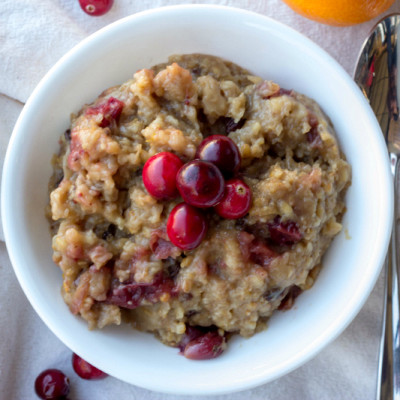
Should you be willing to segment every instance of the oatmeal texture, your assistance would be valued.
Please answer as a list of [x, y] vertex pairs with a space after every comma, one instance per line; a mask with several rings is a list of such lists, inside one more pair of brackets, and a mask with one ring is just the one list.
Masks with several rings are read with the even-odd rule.
[[[296, 296], [313, 285], [321, 265], [322, 257], [335, 235], [343, 228], [340, 221], [345, 209], [344, 196], [351, 179], [350, 168], [339, 148], [332, 126], [317, 104], [305, 96], [255, 76], [235, 65], [212, 56], [191, 54], [172, 56], [168, 63], [137, 71], [131, 80], [103, 92], [92, 104], [84, 106], [72, 119], [70, 129], [60, 138], [60, 152], [53, 158], [54, 173], [50, 181], [49, 215], [53, 236], [54, 261], [61, 268], [63, 276], [63, 296], [71, 311], [87, 320], [90, 328], [102, 328], [109, 324], [131, 323], [137, 329], [153, 332], [163, 343], [178, 347], [189, 326], [218, 328], [220, 333], [237, 333], [247, 338], [263, 328], [274, 310], [290, 308]], [[252, 204], [248, 214], [239, 220], [222, 219], [211, 210], [206, 211], [209, 227], [207, 235], [198, 248], [184, 252], [170, 243], [166, 232], [166, 220], [171, 209], [183, 199], [160, 201], [150, 197], [143, 184], [141, 171], [148, 158], [162, 151], [174, 152], [184, 163], [194, 158], [197, 146], [210, 134], [228, 135], [238, 146], [243, 160], [239, 175], [252, 190]]]

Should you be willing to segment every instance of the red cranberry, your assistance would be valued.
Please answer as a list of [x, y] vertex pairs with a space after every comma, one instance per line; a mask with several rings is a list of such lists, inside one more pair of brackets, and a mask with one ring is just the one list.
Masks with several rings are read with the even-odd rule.
[[300, 241], [303, 236], [299, 229], [298, 225], [294, 221], [290, 221], [282, 222], [280, 217], [278, 215], [271, 224], [269, 222], [268, 226], [270, 237], [272, 241], [279, 245], [292, 245]]
[[55, 369], [47, 369], [38, 376], [35, 381], [35, 392], [41, 399], [46, 400], [54, 400], [61, 399], [68, 395], [70, 389], [69, 380], [61, 370]]
[[233, 140], [226, 136], [220, 135], [212, 135], [202, 141], [199, 146], [195, 157], [210, 162], [217, 166], [225, 176], [230, 176], [238, 172], [241, 162], [241, 158], [239, 150], [237, 146]]
[[200, 326], [196, 326], [186, 325], [186, 330], [182, 337], [181, 341], [179, 342], [178, 346], [182, 354], [183, 354], [184, 351], [188, 343], [207, 333], [206, 328]]
[[201, 211], [185, 203], [181, 203], [173, 208], [168, 218], [167, 225], [167, 233], [169, 238], [174, 245], [184, 250], [191, 250], [197, 247], [201, 242], [205, 236], [207, 231], [207, 224], [204, 216]]
[[161, 152], [148, 159], [144, 166], [142, 174], [144, 184], [148, 192], [154, 197], [161, 200], [171, 200], [179, 195], [176, 185], [176, 177], [179, 170], [183, 164], [179, 157], [172, 153], [168, 152]]
[[209, 332], [202, 336], [196, 338], [189, 342], [185, 347], [183, 354], [186, 358], [196, 360], [200, 360], [216, 358], [223, 353], [225, 342], [225, 338], [219, 335], [217, 331], [212, 331], [214, 332]]
[[293, 96], [293, 90], [283, 89], [285, 88], [280, 88], [278, 91], [263, 98], [268, 99], [275, 97], [278, 97], [284, 95]]
[[269, 247], [265, 241], [258, 239], [252, 234], [245, 231], [240, 231], [238, 234], [238, 238], [241, 251], [243, 256], [243, 260], [246, 262], [250, 261], [263, 267], [268, 268], [271, 263], [279, 254]]
[[306, 138], [307, 140], [310, 144], [311, 148], [320, 148], [322, 145], [322, 140], [318, 130], [319, 121], [315, 114], [314, 114], [310, 112], [308, 118], [308, 122], [310, 126], [310, 130], [306, 134]]
[[275, 251], [270, 248], [266, 243], [259, 239], [255, 239], [251, 244], [250, 253], [250, 260], [256, 264], [268, 268], [271, 263], [278, 255]]
[[178, 172], [176, 179], [178, 189], [183, 199], [189, 204], [198, 207], [211, 207], [217, 204], [222, 198], [224, 194], [224, 179], [219, 169], [213, 164], [207, 161], [195, 160], [184, 165]]
[[114, 0], [79, 0], [80, 5], [83, 11], [89, 15], [94, 16], [99, 16], [103, 15], [108, 12], [111, 8], [113, 4]]
[[144, 297], [145, 288], [147, 284], [128, 283], [126, 284], [122, 284], [112, 289], [111, 293], [108, 295], [107, 302], [118, 306], [124, 308], [130, 309], [134, 309], [138, 307]]
[[171, 243], [166, 232], [166, 229], [157, 229], [152, 231], [150, 237], [149, 246], [154, 255], [156, 259], [165, 260], [169, 258], [175, 259], [177, 257], [181, 254], [181, 250], [179, 249]]
[[72, 359], [72, 363], [74, 371], [78, 374], [81, 378], [89, 380], [94, 380], [103, 379], [108, 376], [107, 374], [92, 365], [83, 359], [79, 356], [73, 352]]
[[217, 214], [224, 218], [231, 219], [237, 219], [242, 217], [247, 214], [251, 204], [251, 191], [246, 183], [239, 179], [232, 179], [226, 182], [224, 196], [219, 204], [218, 203], [215, 207]]
[[103, 128], [107, 127], [114, 121], [118, 122], [124, 106], [124, 103], [120, 100], [113, 97], [109, 97], [108, 99], [101, 103], [95, 106], [87, 108], [85, 112], [86, 115], [93, 115], [102, 114], [102, 119], [99, 126]]
[[163, 276], [163, 274], [158, 274], [152, 283], [139, 283], [135, 282], [129, 283], [123, 283], [113, 288], [109, 295], [108, 294], [107, 302], [111, 304], [117, 305], [120, 307], [130, 309], [134, 309], [138, 307], [144, 299], [150, 302], [154, 303], [158, 302], [161, 296], [165, 293], [175, 296], [177, 292], [173, 279], [167, 276]]

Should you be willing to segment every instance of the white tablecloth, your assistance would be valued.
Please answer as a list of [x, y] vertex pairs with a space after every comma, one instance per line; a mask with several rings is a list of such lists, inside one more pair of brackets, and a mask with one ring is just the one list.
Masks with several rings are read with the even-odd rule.
[[[360, 47], [376, 20], [352, 27], [341, 28], [326, 26], [306, 19], [296, 14], [280, 0], [224, 0], [218, 1], [116, 0], [112, 10], [104, 16], [95, 18], [88, 16], [81, 11], [77, 0], [0, 0], [0, 169], [3, 162], [6, 146], [16, 120], [25, 102], [39, 81], [55, 62], [77, 43], [100, 28], [120, 18], [143, 10], [172, 4], [201, 3], [228, 5], [248, 9], [271, 17], [293, 27], [315, 41], [337, 59], [347, 72], [352, 75]], [[145, 390], [122, 382], [111, 377], [101, 381], [85, 381], [77, 377], [72, 370], [70, 359], [71, 353], [52, 333], [37, 316], [26, 299], [14, 275], [0, 230], [0, 280], [2, 284], [0, 295], [0, 398], [12, 400], [35, 399], [33, 385], [35, 378], [44, 368], [58, 368], [64, 370], [71, 380], [71, 400], [108, 399], [140, 399], [144, 400], [199, 399], [204, 397], [166, 395]], [[281, 399], [305, 400], [344, 399], [365, 400], [374, 399], [375, 390], [383, 295], [383, 281], [381, 277], [365, 305], [359, 314], [342, 335], [329, 345], [315, 358], [293, 372], [275, 381], [249, 391], [230, 395], [208, 397], [213, 400], [244, 399], [256, 400]], [[400, 12], [400, 0], [397, 0], [388, 12]]]

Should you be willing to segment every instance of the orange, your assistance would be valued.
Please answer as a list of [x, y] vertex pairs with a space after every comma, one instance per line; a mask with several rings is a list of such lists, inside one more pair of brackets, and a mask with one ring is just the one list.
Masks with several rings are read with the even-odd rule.
[[286, 3], [296, 12], [308, 18], [325, 24], [337, 26], [344, 26], [358, 24], [372, 19], [387, 10], [394, 2], [394, 0], [282, 0]]

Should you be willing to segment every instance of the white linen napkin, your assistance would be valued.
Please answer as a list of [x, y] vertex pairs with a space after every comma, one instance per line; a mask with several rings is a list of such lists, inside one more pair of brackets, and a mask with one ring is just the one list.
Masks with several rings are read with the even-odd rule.
[[[296, 14], [280, 0], [223, 0], [219, 1], [117, 0], [109, 13], [101, 17], [90, 17], [81, 10], [77, 0], [1, 0], [0, 5], [0, 169], [3, 163], [5, 149], [13, 127], [24, 103], [40, 80], [62, 55], [90, 34], [110, 23], [127, 15], [151, 8], [175, 4], [204, 3], [235, 6], [264, 14], [284, 23], [301, 32], [319, 44], [333, 56], [351, 76], [362, 43], [376, 20], [358, 26], [342, 28], [326, 26], [306, 19]], [[139, 388], [110, 377], [102, 381], [85, 381], [75, 376], [70, 362], [71, 352], [58, 340], [33, 311], [18, 284], [9, 261], [5, 245], [0, 241], [0, 280], [3, 288], [0, 292], [0, 398], [22, 400], [35, 398], [33, 383], [36, 376], [45, 368], [60, 368], [71, 378], [71, 400], [98, 399], [127, 399], [164, 400], [180, 399], [195, 400], [205, 397], [164, 395]], [[344, 399], [365, 400], [374, 399], [383, 294], [383, 281], [381, 277], [363, 309], [342, 335], [309, 362], [291, 373], [273, 382], [245, 392], [229, 395], [207, 397], [212, 400], [271, 399], [317, 400]], [[396, 0], [389, 12], [400, 12], [400, 0]], [[0, 240], [4, 239], [0, 229]]]

